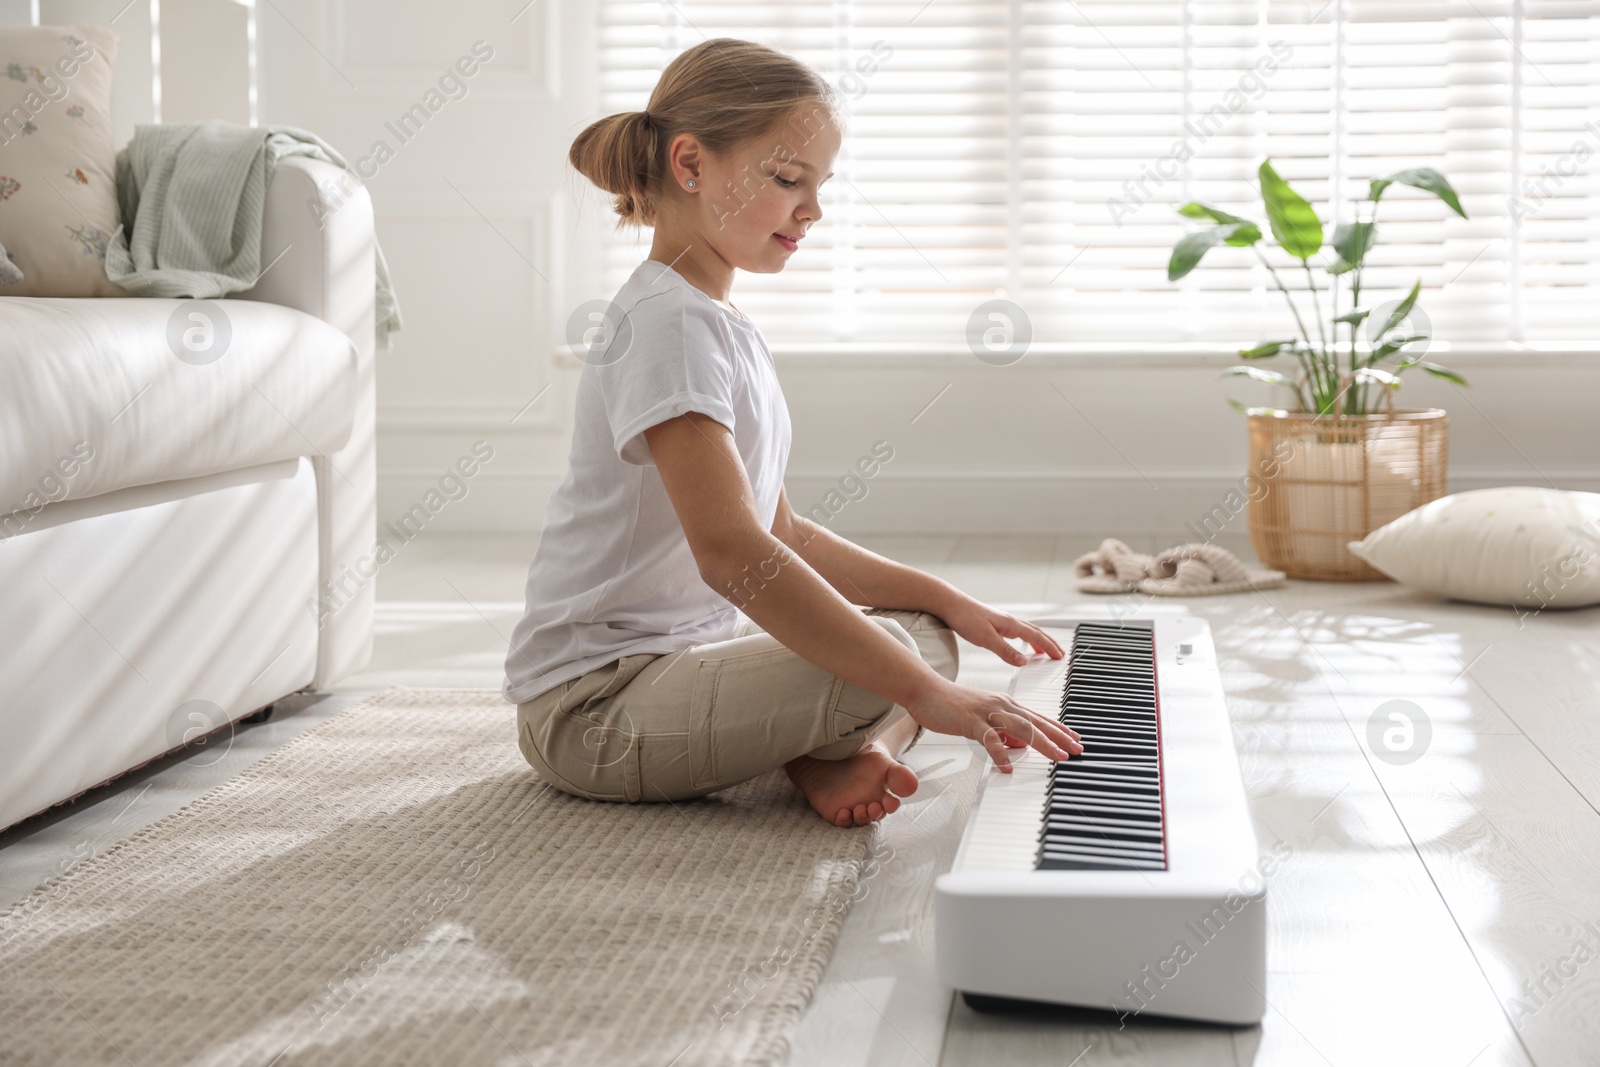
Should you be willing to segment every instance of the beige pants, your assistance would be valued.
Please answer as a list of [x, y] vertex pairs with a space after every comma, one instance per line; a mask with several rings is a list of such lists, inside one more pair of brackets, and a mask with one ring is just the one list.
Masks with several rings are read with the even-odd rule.
[[[519, 746], [527, 761], [555, 788], [590, 799], [628, 802], [674, 800], [707, 794], [756, 776], [804, 754], [834, 760], [849, 758], [907, 714], [904, 708], [871, 691], [850, 684], [804, 659], [742, 615], [737, 637], [667, 655], [648, 653], [620, 658], [518, 705]], [[952, 681], [958, 668], [955, 634], [938, 617], [922, 612], [870, 609], [865, 615]]]

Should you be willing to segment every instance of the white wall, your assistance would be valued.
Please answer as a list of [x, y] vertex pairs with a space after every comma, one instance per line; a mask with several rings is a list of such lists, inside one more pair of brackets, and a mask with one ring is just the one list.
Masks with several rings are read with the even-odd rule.
[[[1220, 381], [1219, 370], [1237, 361], [1226, 355], [1030, 355], [1007, 369], [987, 366], [968, 356], [917, 359], [913, 366], [881, 357], [820, 357], [777, 354], [796, 432], [787, 485], [792, 504], [803, 511], [828, 502], [827, 491], [880, 439], [892, 445], [895, 457], [867, 482], [867, 494], [840, 509], [829, 525], [845, 532], [1079, 533], [1104, 536], [1155, 533], [1175, 541], [1197, 539], [1187, 531], [1238, 486], [1246, 468], [1246, 420], [1224, 404], [1223, 396], [1250, 397], [1249, 385]], [[1600, 360], [1592, 354], [1561, 356], [1499, 353], [1456, 354], [1448, 360], [1474, 383], [1468, 391], [1418, 374], [1407, 381], [1405, 406], [1444, 406], [1451, 418], [1449, 489], [1455, 491], [1512, 483], [1600, 491]], [[488, 473], [483, 493], [465, 499], [448, 520], [452, 526], [516, 530], [534, 522], [563, 468], [559, 460], [544, 469], [508, 466]], [[426, 486], [420, 477], [396, 497], [413, 500]]]
[[[565, 146], [594, 113], [595, 87], [593, 10], [585, 3], [538, 0], [527, 5], [481, 0], [276, 0], [261, 13], [262, 120], [314, 130], [366, 173], [378, 220], [378, 235], [394, 276], [404, 322], [393, 351], [379, 354], [379, 520], [409, 509], [479, 437], [492, 443], [496, 455], [470, 483], [468, 496], [435, 517], [439, 527], [532, 528], [547, 491], [541, 488], [564, 466], [570, 385], [552, 363], [553, 323], [565, 321], [566, 308], [588, 296], [573, 280], [587, 271], [585, 250], [574, 240]], [[463, 56], [476, 72], [434, 98], [440, 81]], [[431, 103], [436, 107], [418, 128], [397, 129], [400, 116]]]
[[[1217, 375], [1238, 359], [1223, 354], [1182, 356], [1030, 355], [1005, 369], [954, 356], [944, 368], [784, 360], [781, 368], [797, 431], [788, 492], [797, 509], [814, 505], [874, 438], [892, 441], [897, 455], [871, 483], [867, 497], [841, 510], [832, 526], [839, 530], [1050, 532], [1113, 535], [1149, 532], [1187, 540], [1186, 525], [1211, 512], [1246, 470], [1246, 419], [1226, 406], [1223, 396], [1252, 397], [1250, 383], [1223, 383]], [[1521, 356], [1450, 357], [1475, 385], [1467, 391], [1420, 375], [1405, 384], [1406, 406], [1444, 406], [1451, 414], [1450, 487], [1453, 491], [1496, 484], [1549, 484], [1600, 491], [1600, 423], [1591, 412], [1600, 392], [1600, 359], [1558, 360], [1516, 370], [1507, 367]], [[947, 383], [952, 386], [925, 414], [917, 414]]]

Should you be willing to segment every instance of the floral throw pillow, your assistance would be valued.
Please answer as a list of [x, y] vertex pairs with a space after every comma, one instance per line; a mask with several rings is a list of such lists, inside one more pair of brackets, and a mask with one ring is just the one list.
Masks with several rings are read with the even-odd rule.
[[[112, 74], [119, 34], [108, 26], [0, 27], [0, 244], [16, 269], [0, 276], [0, 296], [114, 296], [127, 294], [105, 275], [105, 247], [120, 224], [115, 182], [115, 149], [110, 118]], [[22, 280], [5, 283], [20, 270]]]

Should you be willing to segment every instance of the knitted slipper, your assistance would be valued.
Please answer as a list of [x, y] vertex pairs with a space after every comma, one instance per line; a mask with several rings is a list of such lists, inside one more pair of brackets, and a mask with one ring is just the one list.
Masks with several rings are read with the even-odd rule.
[[1191, 543], [1167, 549], [1154, 557], [1149, 576], [1138, 583], [1138, 591], [1151, 595], [1176, 596], [1219, 594], [1278, 587], [1285, 584], [1285, 575], [1282, 571], [1248, 568], [1232, 553], [1218, 546], [1204, 543]]
[[1151, 574], [1154, 561], [1152, 556], [1136, 553], [1124, 543], [1114, 538], [1106, 538], [1097, 551], [1084, 554], [1075, 561], [1074, 566], [1078, 590], [1082, 592], [1110, 594], [1135, 591], [1139, 582]]

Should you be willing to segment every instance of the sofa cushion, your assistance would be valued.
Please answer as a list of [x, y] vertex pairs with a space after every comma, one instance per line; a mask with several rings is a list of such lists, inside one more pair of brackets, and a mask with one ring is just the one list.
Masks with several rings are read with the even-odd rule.
[[23, 532], [29, 513], [56, 499], [91, 497], [123, 488], [209, 474], [282, 459], [334, 452], [350, 439], [357, 394], [356, 355], [346, 335], [328, 323], [298, 310], [253, 300], [0, 298], [0, 533], [0, 537]]
[[0, 27], [0, 243], [23, 278], [0, 282], [0, 295], [79, 297], [125, 295], [125, 291], [105, 275], [106, 244], [118, 228], [120, 211], [115, 176], [116, 152], [110, 114], [112, 71], [119, 35], [109, 26], [74, 25], [70, 26]]

